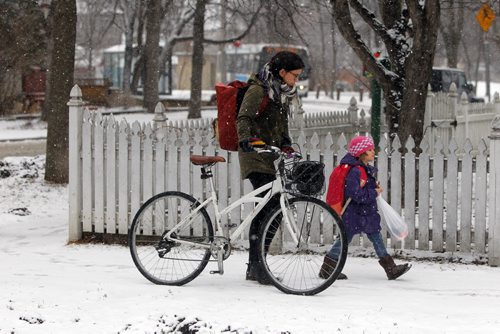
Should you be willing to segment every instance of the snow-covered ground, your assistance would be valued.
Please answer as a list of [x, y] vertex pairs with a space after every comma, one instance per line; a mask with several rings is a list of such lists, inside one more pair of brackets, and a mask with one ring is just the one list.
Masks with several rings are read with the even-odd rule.
[[209, 265], [200, 277], [183, 287], [154, 285], [142, 277], [134, 265], [127, 248], [122, 246], [95, 244], [67, 244], [68, 224], [67, 187], [47, 184], [43, 181], [44, 157], [29, 158], [6, 158], [0, 162], [0, 256], [2, 267], [0, 274], [0, 333], [263, 333], [495, 333], [500, 329], [500, 269], [485, 266], [417, 261], [406, 275], [395, 281], [388, 281], [375, 258], [349, 257], [344, 271], [350, 278], [346, 281], [338, 281], [323, 293], [310, 297], [286, 295], [271, 286], [262, 286], [244, 279], [246, 252], [235, 252], [226, 262], [226, 275], [210, 275], [208, 270], [215, 269]]

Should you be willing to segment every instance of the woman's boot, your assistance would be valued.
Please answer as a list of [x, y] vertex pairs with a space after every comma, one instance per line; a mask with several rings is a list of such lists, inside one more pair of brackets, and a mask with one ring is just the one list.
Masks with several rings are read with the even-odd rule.
[[380, 258], [379, 263], [384, 269], [386, 273], [389, 280], [393, 280], [399, 277], [408, 271], [411, 267], [411, 265], [407, 263], [399, 265], [395, 265], [393, 258], [389, 255], [384, 256], [386, 257]]
[[[319, 277], [325, 279], [329, 278], [335, 269], [337, 265], [337, 261], [331, 258], [326, 255], [324, 258], [324, 261], [322, 265], [319, 273]], [[337, 278], [338, 279], [340, 280], [347, 279], [346, 275], [342, 273], [341, 272]]]

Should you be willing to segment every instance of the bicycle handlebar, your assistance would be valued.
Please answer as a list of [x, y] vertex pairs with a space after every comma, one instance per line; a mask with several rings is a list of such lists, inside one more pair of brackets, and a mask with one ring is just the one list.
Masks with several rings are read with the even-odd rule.
[[278, 147], [270, 145], [266, 145], [261, 148], [254, 147], [254, 150], [258, 153], [275, 153], [283, 155], [284, 157], [288, 159], [293, 158], [297, 158], [301, 159], [302, 155], [298, 152], [286, 153], [284, 152]]

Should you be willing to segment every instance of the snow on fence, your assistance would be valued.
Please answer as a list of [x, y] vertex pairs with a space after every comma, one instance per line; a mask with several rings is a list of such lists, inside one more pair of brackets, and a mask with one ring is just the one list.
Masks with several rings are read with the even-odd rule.
[[[106, 116], [83, 109], [79, 87], [75, 86], [71, 92], [70, 109], [70, 181], [69, 240], [79, 240], [84, 232], [108, 235], [125, 235], [140, 205], [153, 195], [166, 190], [178, 190], [193, 194], [196, 198], [205, 199], [208, 184], [200, 178], [200, 168], [189, 163], [189, 154], [222, 155], [228, 163], [218, 163], [214, 168], [219, 197], [222, 207], [252, 188], [249, 182], [240, 180], [237, 153], [219, 150], [213, 140], [208, 121], [199, 121], [196, 126], [182, 128], [162, 123], [141, 124], [136, 122], [130, 125], [124, 120], [118, 122], [111, 116]], [[426, 137], [419, 146], [422, 152], [418, 158], [413, 152], [415, 145], [411, 138], [403, 146], [397, 137], [391, 142], [382, 136], [377, 157], [378, 177], [384, 190], [383, 196], [397, 211], [401, 212], [409, 226], [409, 235], [403, 244], [388, 237], [387, 244], [396, 249], [487, 254], [491, 265], [500, 266], [500, 118], [496, 118], [490, 133], [490, 148], [484, 139], [475, 148], [468, 139], [460, 146], [453, 137], [445, 147], [440, 140], [430, 143]], [[343, 134], [327, 134], [321, 140], [317, 133], [307, 136], [302, 130], [295, 140], [310, 160], [322, 160], [326, 166], [325, 175], [328, 176], [346, 151], [347, 139]], [[237, 226], [252, 208], [247, 204], [232, 212], [222, 223], [228, 229]], [[354, 245], [369, 245], [365, 237], [353, 240]]]

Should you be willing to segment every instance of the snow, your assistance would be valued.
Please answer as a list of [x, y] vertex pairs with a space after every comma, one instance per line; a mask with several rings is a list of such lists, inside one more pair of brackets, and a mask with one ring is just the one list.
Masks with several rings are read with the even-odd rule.
[[[486, 82], [482, 81], [478, 81], [476, 91], [476, 95], [479, 97], [484, 97], [486, 102], [488, 102], [488, 100], [486, 94]], [[499, 93], [500, 95], [500, 83], [495, 82], [491, 82], [490, 85], [491, 101], [493, 101], [493, 98], [495, 93]]]
[[344, 270], [350, 280], [337, 282], [319, 295], [309, 297], [286, 295], [271, 286], [263, 286], [244, 279], [247, 253], [235, 251], [225, 263], [226, 273], [222, 276], [208, 274], [216, 265], [210, 264], [200, 276], [187, 285], [179, 287], [154, 285], [141, 276], [132, 261], [128, 248], [117, 245], [67, 243], [68, 227], [67, 187], [43, 182], [44, 156], [40, 157], [6, 158], [0, 162], [0, 256], [2, 267], [0, 282], [0, 333], [187, 333], [186, 328], [191, 326], [193, 333], [418, 333], [488, 333], [497, 331], [500, 325], [498, 314], [500, 307], [499, 269], [486, 266], [431, 262], [420, 260], [413, 260], [413, 267], [406, 275], [395, 281], [388, 281], [375, 258], [349, 256]]
[[47, 133], [47, 127], [46, 123], [39, 120], [35, 120], [33, 119], [29, 120], [23, 119], [25, 120], [6, 120], [0, 121], [0, 140], [9, 140], [32, 139], [45, 138]]

